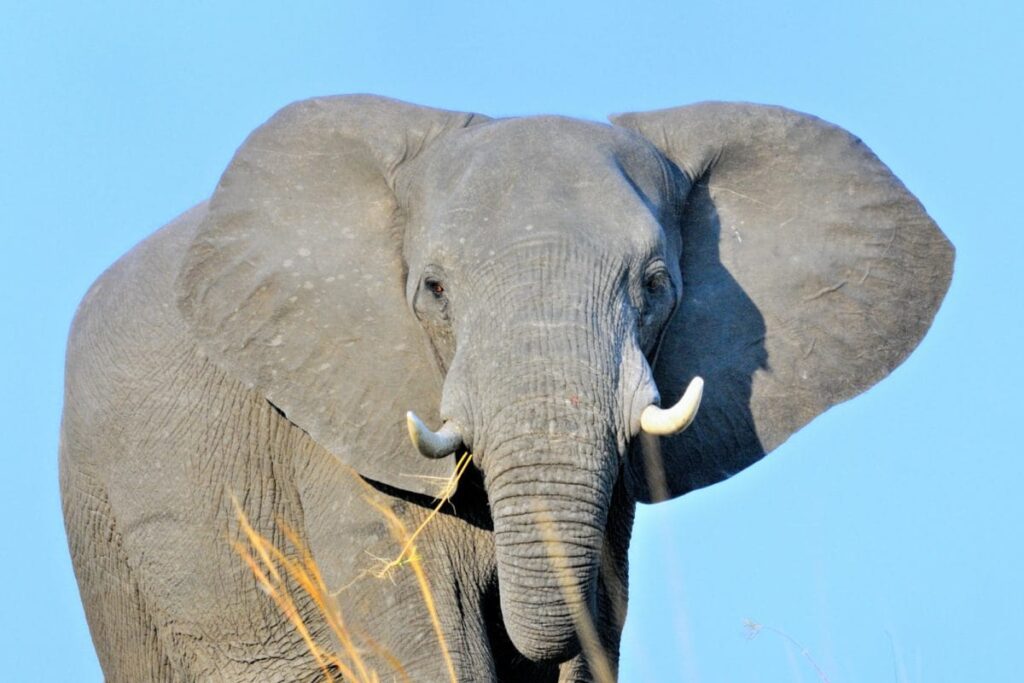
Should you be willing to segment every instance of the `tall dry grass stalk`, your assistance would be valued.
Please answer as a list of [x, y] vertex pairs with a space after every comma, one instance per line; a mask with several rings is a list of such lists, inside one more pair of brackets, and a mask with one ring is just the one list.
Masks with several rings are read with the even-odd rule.
[[[322, 577], [309, 551], [293, 531], [280, 521], [279, 526], [293, 548], [295, 555], [290, 556], [253, 528], [237, 500], [232, 496], [236, 517], [247, 541], [235, 540], [232, 546], [252, 572], [261, 587], [272, 599], [300, 635], [307, 648], [314, 658], [326, 681], [333, 683], [338, 680], [334, 674], [340, 673], [342, 680], [364, 683], [380, 683], [377, 674], [369, 669]], [[328, 651], [317, 642], [298, 607], [289, 579], [308, 595], [336, 637], [341, 647], [341, 652], [336, 653]]]
[[[300, 635], [327, 682], [350, 681], [357, 683], [380, 683], [380, 675], [368, 665], [363, 653], [368, 651], [387, 664], [393, 674], [403, 681], [410, 681], [409, 675], [399, 660], [378, 642], [354, 629], [347, 624], [334, 596], [340, 591], [330, 592], [311, 553], [296, 532], [279, 520], [278, 525], [293, 550], [290, 555], [253, 528], [236, 498], [232, 496], [235, 514], [245, 539], [232, 541], [232, 546], [252, 572], [261, 588], [268, 594]], [[376, 569], [363, 573], [349, 584], [367, 576], [383, 580], [406, 566], [413, 572], [432, 625], [450, 682], [457, 683], [457, 678], [428, 578], [416, 545], [417, 539], [449, 500], [471, 461], [472, 455], [465, 452], [458, 462], [452, 477], [446, 482], [436, 504], [412, 533], [399, 516], [368, 493], [365, 501], [381, 514], [400, 549], [398, 555], [390, 560], [382, 560]], [[550, 517], [540, 510], [536, 518], [551, 565], [558, 578], [563, 598], [570, 607], [575, 628], [588, 666], [597, 683], [614, 683], [615, 679], [612, 666], [583, 598], [572, 584], [562, 545], [554, 533]], [[340, 652], [331, 651], [318, 643], [298, 606], [293, 585], [309, 597], [340, 646]]]
[[[377, 572], [377, 578], [384, 578], [394, 569], [398, 567], [415, 556], [415, 541], [427, 526], [436, 516], [454, 493], [457, 488], [458, 483], [471, 461], [472, 455], [466, 451], [461, 457], [452, 476], [446, 483], [437, 497], [437, 504], [415, 530], [410, 535], [403, 524], [390, 509], [385, 508], [369, 496], [365, 499], [387, 519], [392, 532], [402, 543], [402, 548], [398, 556], [390, 561], [385, 561]], [[395, 523], [400, 525], [396, 532]]]
[[616, 679], [611, 662], [603, 645], [584, 598], [572, 583], [571, 575], [566, 563], [566, 552], [553, 530], [553, 522], [547, 513], [540, 511], [534, 514], [544, 542], [550, 564], [558, 579], [563, 598], [570, 608], [574, 624], [584, 657], [591, 673], [597, 683], [615, 683]]
[[[278, 521], [279, 527], [291, 547], [290, 554], [254, 529], [236, 498], [232, 496], [235, 515], [245, 540], [234, 540], [231, 545], [251, 571], [264, 592], [268, 594], [299, 634], [327, 682], [350, 681], [357, 683], [380, 683], [380, 675], [368, 665], [363, 653], [368, 651], [387, 664], [393, 674], [403, 681], [410, 681], [408, 673], [397, 658], [377, 641], [356, 631], [347, 624], [333, 593], [329, 590], [310, 551], [298, 534], [285, 523]], [[437, 639], [450, 682], [457, 683], [454, 666], [441, 625], [429, 581], [417, 550], [416, 540], [456, 490], [458, 481], [470, 463], [471, 455], [467, 452], [460, 459], [453, 475], [440, 494], [437, 504], [411, 534], [403, 521], [390, 509], [368, 496], [366, 501], [384, 517], [392, 535], [400, 547], [399, 555], [370, 573], [381, 580], [403, 567], [410, 568], [415, 577]], [[296, 589], [308, 596], [340, 646], [340, 652], [330, 651], [318, 642], [298, 606]]]
[[454, 668], [437, 612], [430, 585], [417, 552], [414, 542], [415, 535], [422, 531], [426, 522], [433, 518], [436, 510], [427, 519], [413, 534], [409, 534], [403, 522], [393, 511], [374, 500], [369, 500], [370, 504], [382, 514], [388, 522], [393, 536], [400, 541], [404, 539], [402, 554], [398, 558], [387, 565], [385, 571], [391, 571], [403, 562], [403, 555], [407, 558], [406, 562], [413, 570], [428, 612], [446, 667], [451, 683], [458, 683]]
[[799, 651], [804, 658], [808, 661], [815, 671], [818, 678], [821, 683], [830, 683], [830, 679], [812, 656], [809, 650], [787, 633], [777, 628], [756, 622], [750, 619], [744, 619], [744, 627], [747, 632], [747, 639], [752, 640], [758, 636], [762, 631], [767, 631], [775, 634], [787, 641]]

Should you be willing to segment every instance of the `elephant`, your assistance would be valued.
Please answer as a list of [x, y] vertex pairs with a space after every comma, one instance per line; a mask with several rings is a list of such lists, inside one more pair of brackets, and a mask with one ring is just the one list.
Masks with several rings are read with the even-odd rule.
[[[951, 281], [954, 249], [914, 196], [857, 137], [818, 118], [776, 106], [715, 102], [612, 116], [609, 124], [555, 116], [496, 118], [424, 107], [377, 96], [345, 94], [287, 105], [251, 134], [238, 149], [211, 196], [138, 244], [99, 277], [77, 310], [69, 337], [60, 455], [62, 501], [70, 550], [91, 634], [108, 681], [311, 681], [328, 679], [294, 625], [282, 614], [232, 547], [241, 533], [232, 498], [260, 534], [285, 547], [287, 530], [304, 545], [352, 628], [367, 637], [366, 660], [385, 675], [397, 661], [405, 678], [418, 681], [613, 680], [627, 605], [627, 553], [637, 503], [656, 503], [714, 484], [752, 465], [823, 411], [868, 389], [904, 360], [927, 331]], [[366, 568], [396, 550], [380, 505], [412, 528], [424, 522], [439, 499], [443, 502], [416, 542], [452, 667], [448, 673], [415, 578], [406, 570], [381, 581]], [[333, 648], [333, 632], [313, 601], [300, 595], [296, 602], [313, 642]], [[453, 494], [440, 496], [462, 457], [472, 457]]]

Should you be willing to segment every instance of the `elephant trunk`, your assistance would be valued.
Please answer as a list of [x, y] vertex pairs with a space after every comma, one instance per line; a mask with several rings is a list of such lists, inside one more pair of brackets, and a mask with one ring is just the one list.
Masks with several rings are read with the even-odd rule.
[[485, 477], [493, 516], [501, 611], [509, 636], [520, 652], [534, 661], [564, 661], [580, 650], [577, 634], [579, 619], [590, 618], [595, 611], [598, 575], [611, 496], [617, 471], [618, 455], [607, 418], [571, 406], [555, 411], [533, 405], [534, 416], [518, 416], [521, 427], [514, 436], [502, 440], [486, 453]]
[[483, 474], [493, 521], [501, 617], [513, 645], [530, 660], [547, 662], [566, 661], [581, 650], [577, 632], [581, 619], [591, 618], [596, 611], [599, 574], [612, 495], [632, 426], [633, 404], [649, 405], [654, 389], [637, 343], [629, 310], [610, 288], [606, 262], [590, 263], [577, 244], [530, 238], [515, 246], [517, 268], [491, 265], [487, 303], [466, 316], [456, 332], [457, 349], [447, 372], [441, 414], [466, 430], [467, 444]]

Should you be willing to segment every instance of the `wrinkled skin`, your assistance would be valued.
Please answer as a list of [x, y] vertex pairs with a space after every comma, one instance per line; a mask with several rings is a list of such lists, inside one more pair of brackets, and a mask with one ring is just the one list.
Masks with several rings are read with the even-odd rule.
[[[418, 543], [459, 680], [589, 680], [614, 669], [626, 610], [627, 552], [636, 501], [656, 502], [720, 480], [754, 462], [821, 411], [868, 388], [904, 359], [924, 334], [949, 282], [953, 251], [917, 202], [859, 140], [812, 117], [754, 105], [706, 105], [619, 117], [612, 126], [553, 117], [498, 120], [421, 108], [370, 96], [300, 102], [282, 111], [244, 144], [212, 197], [146, 240], [105, 273], [84, 299], [71, 334], [61, 454], [62, 488], [70, 545], [92, 633], [108, 680], [319, 681], [322, 675], [303, 643], [229, 545], [239, 534], [230, 500], [235, 495], [255, 528], [284, 546], [280, 521], [301, 534], [350, 624], [392, 653], [415, 681], [446, 680], [447, 674], [413, 573], [400, 569], [387, 581], [368, 575], [375, 558], [398, 553], [373, 499], [416, 528], [458, 455], [428, 460], [406, 438], [402, 412], [413, 409], [431, 425], [454, 424], [474, 463]], [[704, 404], [691, 429], [673, 437], [640, 435], [640, 413], [651, 404], [674, 402], [697, 374], [708, 381]], [[333, 648], [330, 633], [313, 604], [298, 604], [318, 642]], [[599, 644], [580, 637], [580, 622], [592, 622]], [[370, 652], [370, 664], [387, 673], [390, 665]]]

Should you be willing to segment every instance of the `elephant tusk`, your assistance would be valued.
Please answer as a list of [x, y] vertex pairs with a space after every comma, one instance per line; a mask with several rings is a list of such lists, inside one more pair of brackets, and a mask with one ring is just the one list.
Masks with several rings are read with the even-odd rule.
[[433, 432], [411, 411], [407, 411], [406, 416], [409, 436], [413, 444], [422, 455], [431, 459], [437, 459], [442, 458], [456, 451], [463, 440], [457, 428], [451, 422], [446, 422], [438, 432]]
[[668, 409], [663, 409], [653, 404], [645, 408], [640, 417], [641, 428], [646, 433], [659, 436], [667, 436], [681, 432], [689, 426], [696, 416], [701, 401], [704, 383], [702, 378], [696, 376], [691, 381], [683, 395], [675, 405]]

